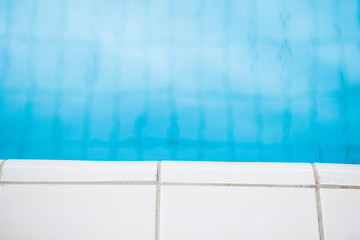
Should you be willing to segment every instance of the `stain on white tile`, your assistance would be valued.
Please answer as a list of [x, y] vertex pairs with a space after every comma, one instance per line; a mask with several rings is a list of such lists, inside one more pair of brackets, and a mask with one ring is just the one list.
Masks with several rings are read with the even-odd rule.
[[14, 239], [19, 240], [53, 240], [76, 239], [96, 240], [103, 239], [109, 240], [130, 239], [153, 240], [155, 233], [155, 186], [138, 186], [132, 185], [126, 186], [112, 185], [1, 185], [0, 190], [0, 238], [6, 240]]
[[294, 239], [299, 240], [319, 240], [315, 194], [315, 190], [310, 188], [292, 188], [234, 187], [212, 186], [162, 186], [161, 195], [160, 224], [160, 240], [217, 240], [221, 239], [232, 240], [246, 239], [259, 240], [271, 239], [282, 240]]
[[320, 181], [321, 184], [340, 185], [360, 186], [360, 165], [344, 164], [333, 164], [317, 163], [316, 165], [318, 169], [319, 173]]
[[2, 170], [4, 162], [4, 160], [0, 160], [0, 181], [2, 177]]
[[2, 181], [73, 181], [156, 181], [157, 166], [157, 162], [146, 161], [142, 162], [136, 161], [78, 161], [26, 160], [7, 160], [3, 170]]
[[324, 234], [325, 240], [360, 240], [360, 189], [320, 189], [323, 219], [324, 229]]
[[232, 162], [190, 162], [164, 161], [162, 164], [162, 182], [200, 183], [240, 184], [273, 184], [296, 185], [313, 185], [315, 184], [313, 172], [311, 165], [306, 163], [254, 163]]

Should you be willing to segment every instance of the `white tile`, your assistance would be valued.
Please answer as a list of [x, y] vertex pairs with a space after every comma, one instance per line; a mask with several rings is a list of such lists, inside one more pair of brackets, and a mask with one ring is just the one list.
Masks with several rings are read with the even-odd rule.
[[161, 178], [162, 182], [202, 183], [255, 184], [274, 184], [297, 185], [313, 185], [315, 184], [313, 172], [311, 165], [304, 163], [257, 163], [223, 162], [186, 162], [162, 161]]
[[360, 165], [342, 164], [323, 164], [320, 163], [316, 164], [319, 171], [320, 183], [322, 184], [343, 185], [360, 186]]
[[360, 190], [356, 189], [320, 189], [321, 196], [322, 210], [323, 217], [324, 231], [324, 235], [326, 240], [356, 240], [360, 239]]
[[6, 240], [16, 239], [21, 240], [62, 240], [66, 239], [89, 240], [95, 240], [104, 239], [109, 240], [130, 239], [153, 240], [155, 233], [155, 186], [123, 185], [0, 185], [0, 238]]
[[319, 238], [315, 194], [315, 190], [311, 188], [236, 187], [210, 186], [162, 186], [161, 193], [160, 224], [160, 240], [197, 240], [201, 239], [212, 240], [224, 239], [229, 240], [249, 239], [256, 240], [272, 239], [281, 240], [295, 239], [302, 240], [318, 240]]
[[3, 161], [5, 160], [0, 160], [0, 181], [2, 177], [2, 175]]
[[7, 160], [3, 170], [2, 181], [156, 181], [157, 166], [157, 162], [149, 162], [145, 161], [141, 162], [111, 161], [69, 161], [47, 160]]

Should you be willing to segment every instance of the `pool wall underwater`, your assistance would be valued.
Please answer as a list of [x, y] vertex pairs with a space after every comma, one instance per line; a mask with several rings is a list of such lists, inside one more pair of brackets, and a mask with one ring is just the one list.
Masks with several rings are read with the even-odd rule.
[[315, 1], [310, 0], [204, 1], [181, 0], [97, 1], [49, 1], [41, 0], [19, 1], [2, 0], [0, 4], [0, 158], [33, 159], [129, 160], [184, 160], [211, 161], [360, 163], [360, 0], [337, 0]]

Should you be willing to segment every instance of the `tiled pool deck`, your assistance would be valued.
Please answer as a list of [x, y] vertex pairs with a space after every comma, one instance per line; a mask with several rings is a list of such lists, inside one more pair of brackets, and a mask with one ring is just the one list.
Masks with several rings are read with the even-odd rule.
[[231, 163], [227, 162], [131, 161], [61, 161], [29, 160], [9, 160], [1, 162], [0, 173], [0, 238], [5, 240], [16, 239], [21, 240], [66, 239], [89, 240], [93, 239], [176, 240], [223, 239], [232, 240], [247, 239], [262, 240], [267, 239], [292, 240], [354, 240], [360, 237], [360, 165], [292, 163]]

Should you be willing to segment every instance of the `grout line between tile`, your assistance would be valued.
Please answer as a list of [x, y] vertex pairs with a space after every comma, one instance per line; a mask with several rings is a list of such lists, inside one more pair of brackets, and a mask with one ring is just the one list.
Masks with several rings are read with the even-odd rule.
[[160, 200], [161, 182], [161, 162], [160, 160], [157, 164], [157, 172], [156, 191], [156, 197], [155, 222], [155, 240], [159, 240], [159, 236], [160, 220]]
[[3, 170], [5, 163], [7, 160], [2, 160], [0, 164], [0, 181], [1, 183], [1, 179], [3, 172]]
[[192, 183], [172, 182], [164, 182], [160, 184], [162, 185], [175, 186], [214, 186], [233, 187], [270, 187], [289, 188], [315, 188], [315, 185], [301, 185], [281, 184], [252, 184], [232, 183]]
[[331, 189], [360, 189], [360, 186], [348, 185], [342, 185], [326, 184], [320, 184], [319, 186], [320, 188]]
[[[163, 182], [162, 183], [160, 179], [156, 181], [0, 181], [1, 185], [39, 185], [43, 184], [46, 185], [154, 185], [177, 186], [202, 186], [206, 187], [208, 186], [231, 187], [256, 187], [279, 188], [316, 188], [316, 185], [302, 185], [280, 184], [253, 184], [231, 183], [202, 183], [180, 182]], [[319, 188], [332, 189], [360, 189], [360, 186], [346, 185], [319, 184]]]
[[314, 175], [315, 183], [315, 192], [317, 211], [318, 222], [319, 234], [319, 238], [320, 240], [324, 240], [324, 230], [323, 223], [322, 208], [321, 204], [320, 187], [320, 181], [318, 169], [316, 165], [314, 164], [312, 164], [313, 171]]
[[3, 185], [9, 184], [10, 185], [62, 185], [155, 185], [157, 181], [0, 181], [0, 184]]

